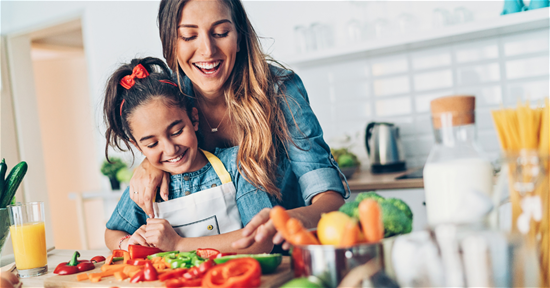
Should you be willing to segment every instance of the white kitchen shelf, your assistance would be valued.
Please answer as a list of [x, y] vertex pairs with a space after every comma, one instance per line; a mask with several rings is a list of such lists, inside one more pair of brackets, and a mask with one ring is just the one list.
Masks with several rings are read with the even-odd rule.
[[320, 51], [309, 52], [304, 54], [294, 55], [290, 57], [282, 58], [283, 62], [293, 67], [301, 67], [339, 61], [355, 59], [362, 57], [398, 52], [406, 50], [422, 48], [471, 40], [537, 29], [546, 28], [550, 26], [550, 8], [542, 8], [535, 10], [527, 11], [500, 16], [492, 19], [488, 19], [481, 21], [477, 21], [426, 31], [412, 32], [408, 34], [373, 40], [347, 47], [332, 48]]

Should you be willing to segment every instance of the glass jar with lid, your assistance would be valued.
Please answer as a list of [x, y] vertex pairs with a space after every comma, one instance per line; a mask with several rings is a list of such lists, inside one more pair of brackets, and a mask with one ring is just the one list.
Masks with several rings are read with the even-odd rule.
[[494, 168], [478, 143], [475, 121], [475, 96], [452, 96], [437, 98], [431, 102], [431, 110], [435, 144], [431, 150], [423, 171], [428, 223], [431, 227], [443, 223], [468, 223], [477, 222], [490, 212], [492, 208], [491, 193], [492, 195]]

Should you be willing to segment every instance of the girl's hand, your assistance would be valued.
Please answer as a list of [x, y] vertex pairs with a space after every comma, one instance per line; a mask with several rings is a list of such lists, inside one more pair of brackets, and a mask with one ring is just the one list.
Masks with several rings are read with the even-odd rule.
[[147, 221], [145, 237], [147, 242], [153, 246], [158, 248], [164, 251], [173, 251], [177, 250], [177, 244], [181, 238], [176, 232], [167, 220], [158, 218], [148, 218]]
[[263, 242], [270, 239], [272, 240], [273, 244], [279, 244], [283, 242], [282, 248], [286, 250], [290, 249], [290, 245], [287, 241], [283, 243], [284, 240], [283, 236], [279, 233], [278, 233], [270, 219], [270, 208], [265, 208], [252, 218], [252, 219], [245, 227], [242, 232], [243, 238], [240, 239], [232, 243], [232, 247], [236, 249], [244, 249], [249, 247], [256, 242]]
[[130, 197], [150, 218], [154, 218], [153, 203], [156, 195], [157, 189], [160, 185], [160, 194], [163, 200], [168, 201], [168, 194], [170, 175], [167, 173], [152, 166], [146, 158], [135, 170], [130, 182]]
[[125, 240], [126, 243], [123, 242], [121, 246], [122, 249], [128, 251], [128, 246], [131, 245], [152, 246], [145, 240], [146, 225], [142, 225], [139, 229], [135, 231], [133, 235], [126, 241]]

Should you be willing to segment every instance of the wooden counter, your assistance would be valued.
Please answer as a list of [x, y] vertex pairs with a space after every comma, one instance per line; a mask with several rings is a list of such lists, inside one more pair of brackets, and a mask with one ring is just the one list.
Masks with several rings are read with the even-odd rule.
[[410, 173], [423, 168], [412, 168], [405, 171], [393, 173], [373, 174], [370, 170], [362, 171], [358, 171], [353, 174], [351, 178], [347, 179], [351, 192], [360, 192], [376, 190], [398, 189], [419, 188], [423, 188], [424, 184], [422, 178], [396, 180], [396, 178], [405, 174]]

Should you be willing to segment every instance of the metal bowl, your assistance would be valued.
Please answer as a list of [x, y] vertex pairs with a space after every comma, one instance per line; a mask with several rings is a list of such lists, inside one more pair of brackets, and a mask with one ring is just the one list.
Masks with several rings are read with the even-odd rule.
[[331, 245], [313, 245], [293, 246], [291, 254], [291, 264], [294, 271], [295, 277], [303, 277], [314, 276], [321, 280], [325, 287], [336, 287], [351, 269], [366, 263], [372, 259], [376, 259], [380, 267], [384, 268], [383, 246], [381, 242], [373, 244], [360, 244], [347, 248], [337, 248]]

